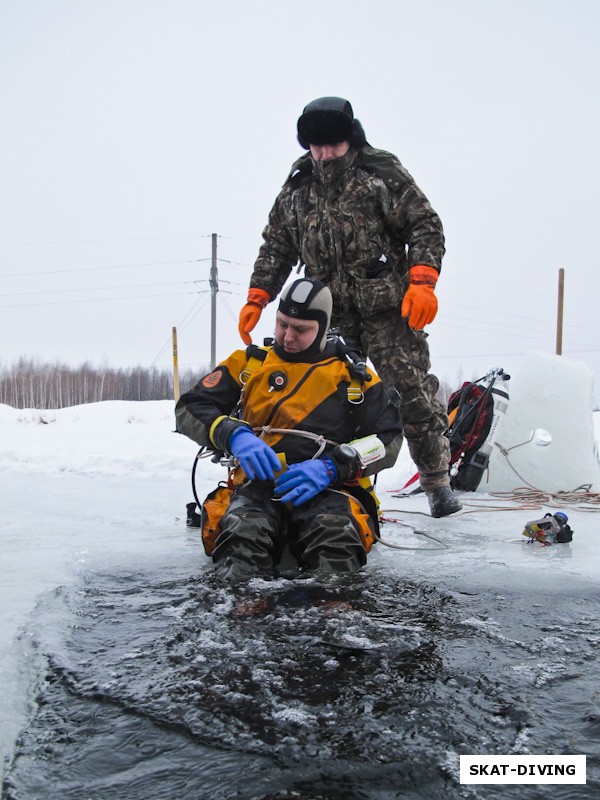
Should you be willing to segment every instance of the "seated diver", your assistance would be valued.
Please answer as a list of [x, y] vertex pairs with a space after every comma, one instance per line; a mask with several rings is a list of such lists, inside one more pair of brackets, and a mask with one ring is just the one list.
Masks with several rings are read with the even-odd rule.
[[[301, 277], [283, 291], [276, 316], [275, 339], [272, 349], [254, 346], [233, 353], [180, 398], [176, 407], [177, 430], [207, 448], [234, 456], [236, 466], [224, 492], [226, 510], [216, 522], [206, 520], [212, 493], [203, 505], [203, 542], [220, 578], [236, 581], [274, 575], [285, 545], [304, 573], [355, 573], [364, 563], [377, 533], [377, 511], [372, 495], [364, 487], [364, 478], [394, 465], [403, 440], [398, 392], [385, 386], [364, 363], [359, 384], [339, 341], [327, 339], [332, 309], [332, 294], [322, 282]], [[248, 369], [250, 357], [265, 357], [256, 369]]]

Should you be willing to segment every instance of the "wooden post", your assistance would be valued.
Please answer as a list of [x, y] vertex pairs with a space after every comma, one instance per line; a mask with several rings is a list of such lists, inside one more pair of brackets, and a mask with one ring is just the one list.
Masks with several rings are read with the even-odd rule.
[[217, 307], [218, 277], [217, 254], [217, 234], [213, 233], [211, 237], [212, 241], [212, 248], [211, 265], [209, 281], [211, 296], [211, 346], [210, 367], [213, 371], [216, 365], [216, 325]]
[[556, 355], [562, 355], [563, 322], [564, 298], [564, 268], [559, 268], [558, 293], [557, 316], [556, 348]]
[[177, 335], [176, 327], [172, 327], [173, 356], [173, 380], [174, 400], [176, 404], [179, 399], [180, 395], [178, 364]]

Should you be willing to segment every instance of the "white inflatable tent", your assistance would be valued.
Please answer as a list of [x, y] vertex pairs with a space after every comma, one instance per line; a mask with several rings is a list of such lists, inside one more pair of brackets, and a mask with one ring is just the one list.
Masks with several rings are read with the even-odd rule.
[[518, 372], [512, 375], [508, 387], [510, 398], [507, 410], [496, 436], [488, 467], [478, 487], [478, 492], [507, 491], [529, 486], [545, 492], [572, 491], [583, 485], [589, 485], [592, 492], [600, 492], [600, 465], [595, 447], [592, 401], [593, 395], [594, 374], [586, 365], [570, 358], [538, 352], [528, 352]]

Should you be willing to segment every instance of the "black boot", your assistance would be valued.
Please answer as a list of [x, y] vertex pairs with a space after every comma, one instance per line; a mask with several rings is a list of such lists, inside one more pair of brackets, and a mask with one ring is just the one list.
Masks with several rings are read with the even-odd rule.
[[429, 503], [431, 516], [435, 518], [444, 517], [461, 510], [462, 506], [456, 497], [454, 497], [452, 489], [448, 486], [444, 486], [425, 492]]
[[201, 528], [201, 517], [196, 510], [196, 502], [191, 502], [186, 505], [186, 523], [188, 527]]

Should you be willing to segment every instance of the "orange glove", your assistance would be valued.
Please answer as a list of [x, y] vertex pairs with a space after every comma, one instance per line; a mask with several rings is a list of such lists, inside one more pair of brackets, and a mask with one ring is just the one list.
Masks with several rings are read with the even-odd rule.
[[247, 345], [251, 344], [252, 340], [249, 334], [255, 327], [259, 320], [263, 310], [271, 299], [269, 294], [264, 290], [257, 288], [250, 288], [248, 293], [246, 305], [242, 308], [239, 318], [238, 330], [243, 342]]
[[434, 290], [439, 274], [435, 268], [424, 265], [415, 265], [409, 270], [410, 283], [402, 303], [401, 310], [402, 317], [408, 317], [408, 324], [412, 329], [421, 330], [433, 321], [437, 313], [438, 303]]

